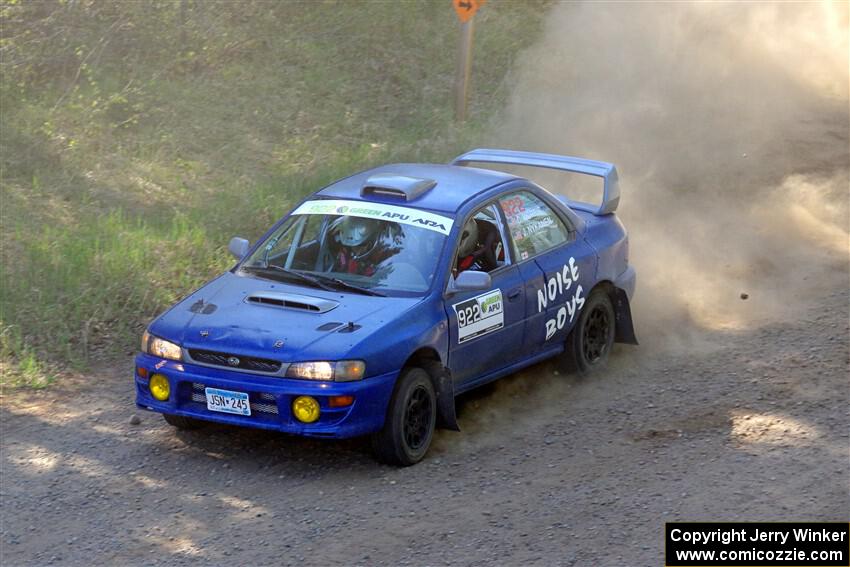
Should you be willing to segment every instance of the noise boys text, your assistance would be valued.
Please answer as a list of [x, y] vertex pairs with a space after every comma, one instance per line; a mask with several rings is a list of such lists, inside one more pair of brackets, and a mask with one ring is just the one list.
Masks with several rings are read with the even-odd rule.
[[538, 308], [538, 313], [543, 311], [550, 304], [555, 304], [559, 301], [575, 286], [575, 290], [569, 298], [558, 310], [554, 316], [546, 321], [546, 335], [545, 340], [549, 340], [557, 331], [563, 329], [568, 322], [572, 323], [577, 312], [583, 307], [586, 298], [582, 297], [583, 287], [578, 283], [579, 271], [574, 257], [571, 257], [561, 270], [547, 280], [543, 289], [537, 290]]

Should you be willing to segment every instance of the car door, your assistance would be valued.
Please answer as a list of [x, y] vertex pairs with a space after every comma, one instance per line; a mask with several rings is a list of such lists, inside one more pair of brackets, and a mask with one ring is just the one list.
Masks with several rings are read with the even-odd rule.
[[[494, 203], [479, 209], [464, 221], [464, 227], [471, 217], [491, 224], [499, 233], [501, 248], [497, 266], [489, 271], [492, 284], [488, 290], [458, 292], [447, 296], [446, 308], [449, 324], [449, 365], [456, 387], [462, 388], [483, 376], [513, 363], [521, 353], [522, 346], [526, 304], [524, 281], [507, 248], [506, 232]], [[453, 278], [457, 273], [457, 253], [453, 257], [455, 267]]]
[[577, 320], [579, 311], [584, 304], [595, 274], [597, 258], [594, 250], [586, 243], [557, 211], [540, 196], [529, 190], [519, 190], [501, 197], [498, 201], [506, 219], [512, 252], [519, 261], [519, 266], [525, 280], [527, 301], [523, 351], [527, 356], [561, 344]]

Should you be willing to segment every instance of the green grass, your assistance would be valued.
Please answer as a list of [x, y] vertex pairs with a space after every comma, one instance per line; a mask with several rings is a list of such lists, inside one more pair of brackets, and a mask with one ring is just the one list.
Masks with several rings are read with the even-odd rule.
[[537, 36], [545, 3], [489, 2], [478, 16], [470, 120], [461, 126], [452, 122], [451, 93], [458, 28], [449, 2], [288, 2], [201, 3], [188, 0], [181, 27], [178, 2], [124, 3], [9, 3], [0, 8], [0, 54], [0, 229], [2, 233], [0, 297], [0, 386], [44, 387], [68, 367], [83, 368], [93, 360], [112, 360], [130, 356], [145, 325], [161, 310], [231, 264], [225, 245], [233, 234], [256, 238], [297, 200], [333, 180], [378, 163], [393, 161], [443, 161], [479, 143], [507, 95], [506, 77], [515, 56]]

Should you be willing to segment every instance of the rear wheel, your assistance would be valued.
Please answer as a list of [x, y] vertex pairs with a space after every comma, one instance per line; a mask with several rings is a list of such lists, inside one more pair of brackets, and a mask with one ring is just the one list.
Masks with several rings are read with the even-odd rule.
[[372, 446], [377, 459], [385, 463], [400, 466], [408, 466], [417, 463], [425, 456], [432, 440], [436, 421], [436, 397], [433, 385], [428, 374], [422, 368], [414, 367], [406, 370], [400, 376], [390, 403], [383, 428], [372, 435]]
[[187, 417], [170, 414], [162, 414], [165, 421], [170, 425], [181, 430], [189, 430], [198, 429], [206, 425], [203, 421]]
[[581, 374], [587, 374], [605, 366], [614, 342], [615, 334], [615, 315], [612, 303], [608, 295], [604, 289], [597, 289], [592, 292], [580, 314], [578, 321], [566, 340], [565, 357], [568, 368]]

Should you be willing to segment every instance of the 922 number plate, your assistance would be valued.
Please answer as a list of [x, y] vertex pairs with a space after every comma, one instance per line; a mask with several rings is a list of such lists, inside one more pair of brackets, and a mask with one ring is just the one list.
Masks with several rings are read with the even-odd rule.
[[458, 343], [462, 343], [490, 333], [502, 328], [504, 324], [503, 304], [501, 290], [497, 289], [452, 305], [457, 318], [458, 336]]
[[241, 415], [246, 416], [250, 416], [251, 412], [248, 393], [230, 391], [206, 387], [205, 392], [207, 405], [207, 409], [211, 411]]

